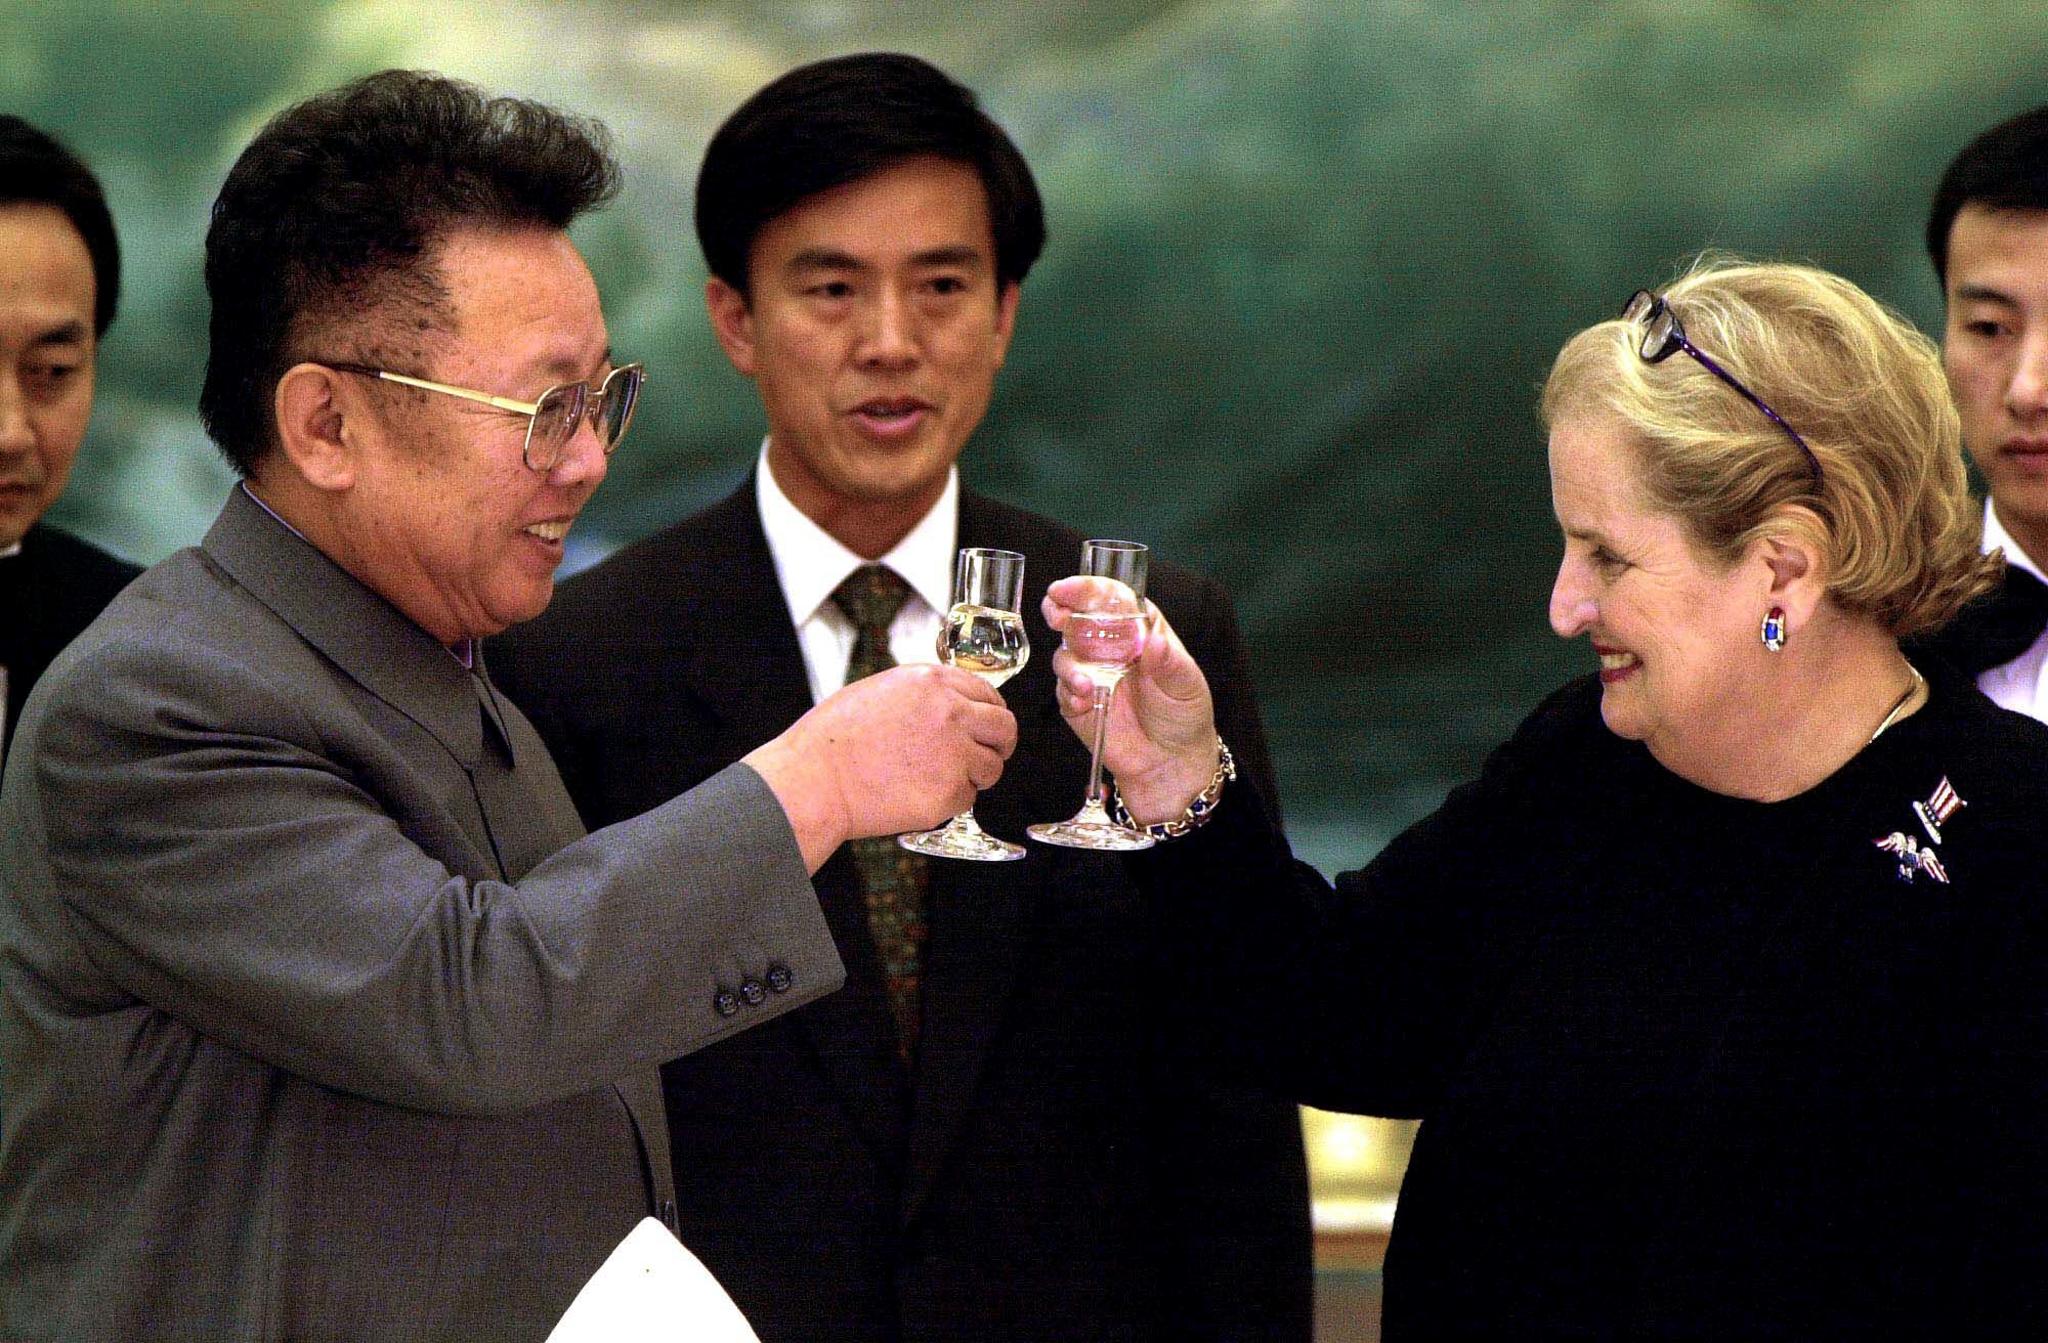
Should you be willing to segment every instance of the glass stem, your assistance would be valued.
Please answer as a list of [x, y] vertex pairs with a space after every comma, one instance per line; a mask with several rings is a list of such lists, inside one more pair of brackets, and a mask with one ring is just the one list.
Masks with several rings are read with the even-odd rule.
[[972, 805], [970, 807], [950, 820], [944, 828], [948, 833], [959, 836], [979, 836], [983, 834], [974, 815]]
[[1108, 712], [1115, 689], [1113, 685], [1094, 687], [1093, 722], [1093, 738], [1090, 775], [1086, 803], [1086, 808], [1107, 817], [1107, 792], [1104, 786], [1101, 762]]

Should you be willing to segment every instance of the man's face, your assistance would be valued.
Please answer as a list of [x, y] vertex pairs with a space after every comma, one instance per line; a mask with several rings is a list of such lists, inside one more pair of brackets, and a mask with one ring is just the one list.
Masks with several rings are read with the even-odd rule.
[[770, 428], [769, 460], [777, 481], [798, 506], [823, 525], [850, 508], [919, 517], [942, 493], [949, 469], [984, 415], [1011, 336], [1018, 289], [999, 289], [985, 189], [972, 167], [929, 157], [912, 159], [802, 202], [764, 227], [755, 239], [750, 259], [751, 303], [715, 277], [706, 291], [715, 330], [734, 365], [758, 384]]
[[[441, 394], [356, 379], [353, 390], [372, 409], [354, 455], [354, 481], [339, 503], [344, 566], [445, 643], [494, 634], [539, 614], [549, 601], [569, 525], [605, 475], [605, 452], [585, 418], [552, 471], [534, 472], [521, 459], [528, 417]], [[424, 367], [390, 370], [532, 403], [552, 384], [601, 380], [611, 367], [606, 328], [591, 273], [566, 235], [549, 229], [458, 229], [437, 247], [436, 258], [452, 306], [454, 333], [429, 337]]]
[[1965, 445], [1989, 484], [1998, 518], [2037, 562], [2048, 563], [2048, 210], [1994, 210], [1969, 204], [1957, 216], [1950, 230], [1944, 363], [1960, 413]]
[[42, 204], [0, 205], [0, 548], [16, 544], [61, 493], [86, 430], [93, 399], [96, 341], [93, 327], [96, 287], [91, 257], [81, 236], [61, 210]]

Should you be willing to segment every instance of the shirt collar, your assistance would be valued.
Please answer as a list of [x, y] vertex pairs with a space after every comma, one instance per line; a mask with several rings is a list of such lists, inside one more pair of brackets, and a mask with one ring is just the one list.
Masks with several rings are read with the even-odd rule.
[[22, 548], [22, 543], [18, 541], [4, 548], [0, 548], [0, 559], [11, 558], [20, 555]]
[[275, 521], [289, 531], [300, 540], [311, 544], [300, 530], [272, 508], [251, 489], [246, 478], [238, 482], [237, 488]]
[[1982, 550], [1987, 553], [1994, 549], [2002, 548], [2008, 565], [2025, 571], [2048, 583], [2048, 573], [2044, 573], [2043, 567], [2016, 542], [1998, 518], [1992, 501], [1987, 497], [1983, 530]]
[[[846, 577], [869, 561], [851, 551], [803, 513], [785, 494], [770, 469], [765, 438], [756, 472], [757, 504], [782, 590], [796, 624], [801, 627], [815, 615]], [[943, 613], [950, 607], [957, 529], [959, 484], [957, 467], [951, 469], [939, 500], [899, 543], [877, 561], [897, 573], [932, 610]]]

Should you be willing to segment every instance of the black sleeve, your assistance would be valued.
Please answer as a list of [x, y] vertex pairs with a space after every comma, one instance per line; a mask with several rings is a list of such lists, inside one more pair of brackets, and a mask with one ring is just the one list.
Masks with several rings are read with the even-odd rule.
[[1232, 602], [1218, 584], [1204, 579], [1205, 593], [1188, 608], [1197, 618], [1180, 631], [1184, 643], [1210, 682], [1219, 733], [1232, 751], [1241, 775], [1253, 781], [1270, 819], [1277, 823], [1281, 818], [1279, 791], [1262, 719], [1258, 711], [1248, 655], [1241, 636]]
[[[1170, 1010], [1162, 1014], [1170, 1036], [1159, 1054], [1162, 1070], [1154, 1096], [1155, 1168], [1163, 1206], [1159, 1229], [1162, 1336], [1198, 1343], [1308, 1343], [1313, 1333], [1312, 1247], [1306, 1165], [1298, 1113], [1292, 1100], [1238, 1078], [1218, 1077], [1211, 1042], [1198, 1030], [1174, 1029], [1172, 1023], [1191, 1024]], [[1219, 730], [1263, 800], [1278, 798], [1244, 645], [1231, 602], [1219, 583], [1200, 579], [1168, 614], [1213, 686]]]
[[1425, 1113], [1500, 984], [1518, 963], [1567, 880], [1548, 860], [1558, 808], [1568, 804], [1569, 780], [1591, 766], [1581, 758], [1597, 726], [1597, 687], [1580, 682], [1553, 696], [1487, 762], [1478, 778], [1455, 789], [1437, 811], [1396, 838], [1371, 864], [1332, 883], [1293, 856], [1249, 775], [1233, 785], [1209, 826], [1127, 860], [1152, 905], [1169, 969], [1165, 989], [1229, 1065], [1305, 1103], [1342, 1111], [1412, 1117]]

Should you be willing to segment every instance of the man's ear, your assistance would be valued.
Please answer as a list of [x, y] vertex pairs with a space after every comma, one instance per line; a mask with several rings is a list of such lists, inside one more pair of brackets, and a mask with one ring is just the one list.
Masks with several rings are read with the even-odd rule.
[[1021, 283], [1007, 283], [999, 290], [996, 326], [997, 347], [996, 352], [996, 362], [999, 369], [1006, 358], [1007, 352], [1014, 330], [1017, 309], [1021, 298]]
[[322, 365], [302, 362], [288, 370], [279, 380], [274, 395], [274, 410], [282, 457], [314, 488], [329, 491], [343, 491], [353, 486], [356, 470], [356, 435], [349, 418], [364, 414], [361, 401], [343, 388], [341, 373]]
[[705, 300], [714, 335], [736, 370], [748, 378], [754, 375], [756, 362], [754, 323], [748, 298], [720, 277], [712, 276], [706, 283]]

